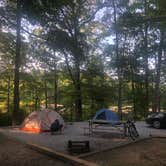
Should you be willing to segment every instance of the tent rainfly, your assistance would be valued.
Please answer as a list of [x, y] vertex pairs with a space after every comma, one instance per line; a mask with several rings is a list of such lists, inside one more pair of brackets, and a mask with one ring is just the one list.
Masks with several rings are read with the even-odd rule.
[[93, 120], [99, 120], [114, 121], [119, 121], [119, 117], [116, 113], [111, 110], [107, 109], [102, 109], [98, 111], [97, 111], [94, 117], [93, 116]]
[[43, 132], [50, 131], [50, 127], [53, 122], [57, 119], [59, 120], [60, 124], [64, 125], [64, 121], [62, 117], [56, 112], [51, 110], [46, 109], [44, 110], [38, 110], [31, 113], [27, 116], [22, 124], [20, 129], [24, 131], [30, 131], [28, 132], [38, 133]]

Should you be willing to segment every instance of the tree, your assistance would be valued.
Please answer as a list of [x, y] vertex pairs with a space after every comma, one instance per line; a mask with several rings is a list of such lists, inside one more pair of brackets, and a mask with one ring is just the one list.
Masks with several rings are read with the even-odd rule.
[[[101, 7], [96, 5], [97, 1], [91, 2], [79, 0], [68, 3], [65, 1], [60, 2], [56, 4], [51, 1], [47, 2], [41, 1], [37, 5], [37, 2], [29, 4], [35, 8], [35, 5], [39, 6], [36, 11], [34, 10], [38, 15], [37, 20], [35, 15], [34, 18], [39, 22], [44, 30], [44, 34], [47, 40], [49, 46], [63, 54], [64, 56], [67, 68], [73, 82], [75, 90], [75, 105], [76, 119], [81, 121], [82, 113], [82, 101], [81, 88], [80, 69], [85, 57], [85, 52], [87, 48], [85, 35], [81, 31], [86, 25], [89, 22], [93, 19], [96, 13]], [[29, 15], [32, 14], [28, 10], [29, 1], [24, 2], [24, 10], [28, 11]], [[39, 9], [42, 9], [43, 13], [42, 11], [39, 15]], [[47, 21], [47, 26], [46, 24]]]
[[[162, 21], [157, 23], [157, 27], [159, 30], [159, 32], [158, 37], [160, 41], [158, 45], [157, 43], [158, 49], [157, 48], [156, 69], [155, 80], [154, 91], [153, 100], [152, 111], [155, 112], [159, 111], [160, 113], [160, 86], [161, 72], [161, 68], [163, 61], [165, 41], [164, 39], [165, 37], [165, 21]], [[152, 11], [153, 18], [159, 15], [158, 13], [165, 15], [165, 6], [164, 1], [160, 0], [159, 1], [154, 3], [154, 4], [156, 7], [157, 8]]]
[[21, 44], [21, 32], [20, 34], [21, 28], [21, 12], [22, 4], [22, 0], [17, 0], [17, 9], [16, 20], [17, 18], [16, 32], [17, 36], [16, 37], [16, 52], [15, 61], [14, 78], [14, 102], [13, 117], [12, 115], [13, 119], [12, 121], [14, 126], [15, 124], [16, 126], [18, 119], [19, 103], [19, 78], [20, 80], [19, 76], [20, 62], [21, 54], [20, 56]]
[[[123, 55], [126, 54], [124, 48], [126, 41], [125, 42], [126, 34], [125, 32], [119, 23], [119, 19], [123, 12], [125, 12], [128, 6], [129, 1], [124, 1], [118, 0], [120, 1], [116, 1], [112, 0], [114, 1], [108, 1], [107, 4], [107, 10], [111, 10], [108, 12], [109, 11], [104, 12], [107, 14], [104, 16], [104, 20], [106, 20], [109, 24], [110, 27], [109, 32], [108, 34], [113, 37], [114, 37], [114, 51], [115, 57], [111, 59], [114, 61], [112, 64], [115, 68], [113, 69], [116, 69], [118, 85], [118, 90], [117, 88], [118, 94], [117, 104], [118, 106], [118, 112], [122, 120], [122, 97], [123, 79], [124, 68], [123, 61]], [[114, 56], [113, 53], [112, 56]], [[112, 18], [111, 16], [112, 14]], [[114, 65], [113, 64], [114, 62]]]
[[13, 56], [15, 49], [15, 44], [14, 39], [15, 41], [15, 36], [10, 33], [0, 32], [0, 48], [1, 46], [0, 57], [1, 62], [0, 64], [1, 68], [0, 77], [3, 81], [4, 83], [2, 86], [6, 85], [5, 91], [5, 95], [3, 90], [3, 93], [2, 91], [3, 96], [6, 96], [7, 110], [9, 113], [11, 106], [11, 102], [10, 104], [11, 96], [11, 92], [12, 88], [11, 84], [13, 79], [13, 74], [12, 76], [13, 71], [14, 55]]

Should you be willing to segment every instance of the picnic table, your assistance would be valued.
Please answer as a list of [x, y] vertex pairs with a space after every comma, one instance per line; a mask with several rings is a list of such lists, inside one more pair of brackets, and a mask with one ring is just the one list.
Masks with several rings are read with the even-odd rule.
[[124, 137], [126, 133], [126, 127], [125, 123], [126, 125], [125, 121], [115, 121], [99, 120], [88, 120], [88, 128], [86, 128], [84, 129], [84, 133], [86, 132], [85, 130], [88, 130], [89, 134], [90, 135], [91, 135], [95, 132], [110, 132], [112, 131], [117, 132], [117, 131], [121, 133]]
[[[119, 121], [97, 120], [95, 119], [94, 121], [93, 119], [88, 121], [89, 123], [88, 127], [89, 135], [91, 135], [95, 132], [111, 132], [113, 130], [115, 132], [120, 132], [123, 137], [129, 136], [130, 137], [134, 140], [138, 137], [139, 137], [139, 134], [133, 121], [129, 120], [125, 121]], [[84, 132], [85, 134], [85, 131]]]

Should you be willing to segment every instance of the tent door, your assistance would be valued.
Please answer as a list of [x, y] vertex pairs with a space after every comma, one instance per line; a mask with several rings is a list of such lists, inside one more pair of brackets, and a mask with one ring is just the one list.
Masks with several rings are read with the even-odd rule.
[[103, 112], [99, 114], [96, 118], [98, 120], [106, 120], [106, 116], [105, 112]]

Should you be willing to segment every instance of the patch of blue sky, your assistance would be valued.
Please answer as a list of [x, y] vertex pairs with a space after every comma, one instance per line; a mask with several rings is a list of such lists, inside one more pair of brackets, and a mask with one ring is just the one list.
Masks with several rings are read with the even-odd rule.
[[114, 37], [112, 36], [107, 36], [109, 37], [105, 37], [101, 42], [104, 44], [108, 44], [110, 45], [114, 44]]
[[101, 21], [104, 15], [104, 12], [108, 9], [105, 8], [103, 8], [99, 10], [96, 14], [94, 20], [97, 21]]

